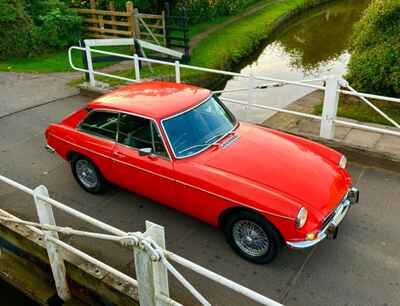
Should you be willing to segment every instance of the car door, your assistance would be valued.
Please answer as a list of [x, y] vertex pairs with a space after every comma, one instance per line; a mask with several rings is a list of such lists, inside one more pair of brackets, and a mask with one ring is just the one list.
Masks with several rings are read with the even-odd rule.
[[92, 110], [84, 120], [78, 125], [76, 138], [72, 141], [77, 145], [77, 151], [88, 157], [94, 162], [106, 179], [110, 179], [110, 174], [112, 162], [112, 154], [116, 142], [118, 118], [119, 114], [114, 112], [99, 110]]
[[[174, 175], [173, 164], [166, 150], [157, 125], [153, 120], [130, 114], [120, 113], [117, 143], [113, 152], [113, 170], [114, 180], [121, 186], [155, 200], [172, 206], [176, 204], [176, 189]], [[144, 156], [139, 152], [144, 149], [151, 153]]]

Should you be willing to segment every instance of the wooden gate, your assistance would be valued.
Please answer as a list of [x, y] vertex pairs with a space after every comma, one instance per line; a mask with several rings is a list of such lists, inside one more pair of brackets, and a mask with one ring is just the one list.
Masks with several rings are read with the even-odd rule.
[[95, 0], [90, 0], [90, 8], [81, 8], [75, 9], [77, 13], [83, 17], [83, 21], [89, 37], [98, 38], [109, 38], [120, 37], [124, 38], [131, 37], [148, 41], [160, 45], [166, 45], [166, 39], [165, 16], [164, 11], [161, 15], [149, 14], [141, 14], [134, 6], [132, 2], [126, 2], [126, 11], [116, 11], [112, 2], [109, 3], [108, 10], [100, 10], [96, 9], [96, 4]]

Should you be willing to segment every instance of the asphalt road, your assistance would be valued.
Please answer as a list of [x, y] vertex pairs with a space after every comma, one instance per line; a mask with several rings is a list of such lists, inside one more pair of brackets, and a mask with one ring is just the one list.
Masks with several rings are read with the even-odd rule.
[[[74, 96], [0, 118], [0, 173], [31, 187], [43, 184], [47, 186], [52, 197], [72, 207], [127, 231], [143, 231], [145, 219], [165, 226], [168, 249], [280, 302], [286, 305], [310, 306], [323, 305], [400, 306], [400, 202], [400, 174], [350, 162], [349, 169], [357, 186], [361, 189], [361, 202], [351, 210], [341, 226], [337, 241], [326, 241], [314, 248], [304, 251], [291, 251], [283, 249], [278, 259], [269, 265], [254, 265], [243, 260], [233, 253], [218, 230], [168, 208], [113, 186], [106, 195], [98, 196], [91, 195], [81, 190], [72, 178], [68, 164], [55, 155], [48, 154], [43, 148], [44, 142], [43, 132], [49, 123], [57, 121], [86, 102], [86, 98]], [[89, 253], [101, 258], [110, 264], [132, 274], [133, 266], [131, 252], [111, 243], [73, 238], [68, 242], [84, 247]], [[205, 279], [178, 267], [214, 305], [241, 306], [255, 304]], [[0, 207], [28, 219], [36, 219], [31, 198], [0, 183]], [[171, 279], [171, 294], [187, 305], [196, 305], [189, 294]], [[57, 224], [87, 229], [94, 229], [60, 213], [56, 213]]]

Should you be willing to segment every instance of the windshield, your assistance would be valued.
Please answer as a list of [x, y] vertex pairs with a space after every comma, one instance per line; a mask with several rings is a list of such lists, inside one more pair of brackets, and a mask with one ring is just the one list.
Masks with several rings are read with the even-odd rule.
[[204, 150], [227, 134], [232, 131], [236, 124], [236, 119], [228, 109], [221, 103], [217, 97], [212, 96], [205, 102], [195, 108], [176, 116], [163, 120], [162, 123], [169, 140], [174, 153], [177, 158], [182, 158], [190, 156]]

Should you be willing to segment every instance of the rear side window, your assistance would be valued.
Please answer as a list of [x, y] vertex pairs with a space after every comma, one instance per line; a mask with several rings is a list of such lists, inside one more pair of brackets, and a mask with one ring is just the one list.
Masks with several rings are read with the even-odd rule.
[[118, 123], [118, 115], [117, 113], [98, 111], [93, 111], [86, 117], [80, 125], [78, 129], [83, 132], [94, 135], [104, 138], [115, 140], [116, 138]]

